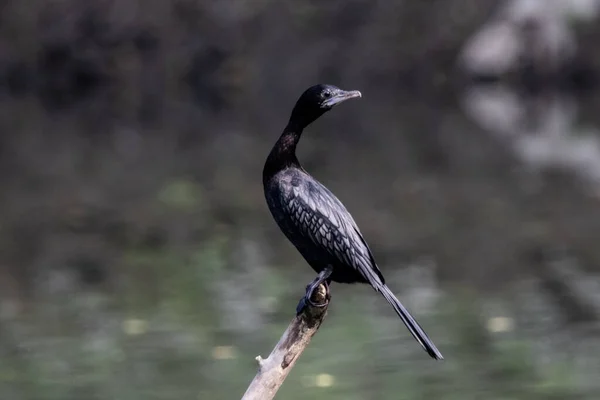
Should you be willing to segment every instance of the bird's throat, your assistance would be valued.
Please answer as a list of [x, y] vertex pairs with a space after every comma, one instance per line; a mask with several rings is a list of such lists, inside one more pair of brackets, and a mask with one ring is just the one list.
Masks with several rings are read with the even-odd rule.
[[273, 176], [278, 172], [289, 167], [301, 167], [296, 156], [296, 146], [300, 139], [302, 133], [302, 129], [293, 125], [287, 125], [280, 137], [272, 149], [266, 161], [263, 173], [263, 179], [267, 179]]

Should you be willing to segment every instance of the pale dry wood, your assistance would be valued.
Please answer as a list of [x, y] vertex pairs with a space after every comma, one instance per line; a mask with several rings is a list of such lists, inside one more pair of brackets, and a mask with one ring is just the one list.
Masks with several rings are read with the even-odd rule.
[[320, 285], [314, 292], [311, 300], [316, 304], [325, 304], [325, 307], [314, 307], [307, 305], [301, 314], [293, 319], [268, 358], [263, 359], [259, 356], [255, 357], [259, 365], [258, 372], [245, 393], [241, 400], [269, 400], [273, 399], [297, 360], [319, 328], [326, 314], [329, 301], [326, 297], [326, 291], [324, 285]]

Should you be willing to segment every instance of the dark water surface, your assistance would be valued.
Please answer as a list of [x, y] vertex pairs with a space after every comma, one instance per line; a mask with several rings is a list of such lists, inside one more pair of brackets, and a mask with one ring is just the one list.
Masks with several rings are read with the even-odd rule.
[[[0, 112], [0, 181], [0, 396], [4, 399], [238, 399], [255, 372], [254, 356], [267, 355], [288, 322], [312, 272], [277, 229], [264, 204], [261, 183], [262, 163], [288, 116], [298, 88], [289, 87], [254, 101], [251, 97], [221, 112], [207, 112], [185, 96], [150, 105], [149, 117], [129, 112], [109, 95], [77, 103], [66, 111], [46, 111], [36, 98], [4, 98]], [[527, 97], [503, 85], [461, 89], [458, 94], [420, 95], [418, 91], [400, 91], [382, 85], [350, 85], [341, 87], [363, 91], [363, 99], [336, 109], [307, 130], [298, 151], [306, 168], [335, 192], [356, 218], [393, 290], [412, 311], [447, 358], [444, 363], [433, 363], [419, 348], [384, 301], [367, 287], [335, 285], [329, 317], [281, 390], [280, 398], [409, 399], [545, 399], [594, 398], [598, 390], [599, 318], [600, 146], [598, 96], [549, 92]]]

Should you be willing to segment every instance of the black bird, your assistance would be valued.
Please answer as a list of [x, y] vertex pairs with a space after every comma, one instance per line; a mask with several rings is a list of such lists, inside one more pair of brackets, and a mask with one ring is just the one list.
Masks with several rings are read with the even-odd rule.
[[300, 164], [296, 156], [296, 147], [304, 128], [337, 105], [347, 100], [361, 96], [360, 91], [345, 91], [331, 85], [320, 84], [311, 87], [302, 94], [294, 107], [287, 125], [267, 158], [263, 172], [263, 181], [265, 196], [270, 210], [279, 227], [308, 263], [318, 274], [317, 278], [307, 286], [305, 295], [298, 305], [297, 312], [301, 312], [307, 302], [316, 306], [310, 300], [313, 291], [323, 282], [327, 288], [331, 281], [342, 283], [368, 283], [390, 303], [411, 333], [433, 359], [443, 359], [442, 355], [417, 322], [386, 285], [383, 277], [366, 242], [352, 216], [332, 192], [306, 172]]

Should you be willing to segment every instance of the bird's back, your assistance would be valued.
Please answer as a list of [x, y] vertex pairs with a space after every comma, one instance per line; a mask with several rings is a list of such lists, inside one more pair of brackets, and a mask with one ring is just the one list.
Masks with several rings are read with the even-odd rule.
[[319, 272], [329, 264], [333, 267], [332, 281], [350, 283], [360, 282], [365, 283], [384, 283], [384, 279], [379, 270], [370, 251], [353, 218], [338, 198], [321, 183], [299, 168], [288, 168], [279, 172], [264, 183], [265, 194], [269, 208], [274, 218], [285, 235], [296, 247], [315, 271]]

